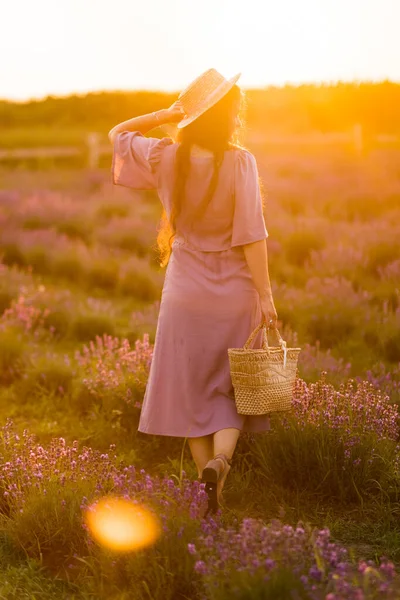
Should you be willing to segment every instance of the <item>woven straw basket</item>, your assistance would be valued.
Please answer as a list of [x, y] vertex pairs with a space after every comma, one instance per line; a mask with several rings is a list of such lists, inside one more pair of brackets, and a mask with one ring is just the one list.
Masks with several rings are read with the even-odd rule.
[[[268, 346], [268, 333], [265, 322], [257, 326], [249, 337], [243, 348], [234, 348], [228, 349], [231, 376], [234, 390], [237, 413], [247, 415], [261, 415], [277, 411], [287, 411], [291, 409], [293, 386], [296, 377], [298, 356], [302, 348], [286, 348], [286, 343], [281, 337], [278, 330], [274, 328], [278, 340], [279, 346]], [[257, 334], [263, 328], [263, 347], [259, 349], [251, 349], [250, 345]]]

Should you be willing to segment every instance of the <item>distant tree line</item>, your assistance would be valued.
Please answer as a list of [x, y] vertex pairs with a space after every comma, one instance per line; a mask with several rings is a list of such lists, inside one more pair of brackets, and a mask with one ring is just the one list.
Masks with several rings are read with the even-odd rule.
[[[367, 133], [400, 133], [400, 84], [386, 81], [379, 83], [347, 83], [275, 87], [247, 90], [247, 103], [246, 120], [249, 128], [256, 131], [299, 133], [309, 131], [331, 132], [348, 130], [359, 122]], [[129, 92], [102, 92], [64, 97], [48, 97], [42, 100], [21, 103], [2, 100], [0, 104], [0, 128], [6, 129], [39, 127], [78, 128], [85, 130], [107, 131], [116, 123], [131, 117], [167, 107], [178, 97], [178, 93], [166, 93], [150, 91], [133, 91]]]

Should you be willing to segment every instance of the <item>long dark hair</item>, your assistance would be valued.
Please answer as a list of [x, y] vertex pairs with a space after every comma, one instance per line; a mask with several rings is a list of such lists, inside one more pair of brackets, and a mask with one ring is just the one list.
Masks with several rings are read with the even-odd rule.
[[[209, 150], [214, 153], [214, 168], [209, 187], [195, 214], [191, 215], [193, 221], [195, 217], [201, 216], [207, 207], [215, 191], [218, 181], [219, 171], [226, 150], [242, 147], [239, 142], [239, 135], [244, 126], [243, 117], [246, 101], [244, 92], [235, 84], [228, 93], [213, 106], [190, 124], [179, 130], [176, 140], [179, 144], [176, 152], [175, 173], [175, 183], [173, 193], [171, 216], [169, 220], [164, 209], [162, 216], [157, 238], [161, 266], [167, 265], [171, 252], [172, 243], [176, 233], [176, 221], [181, 211], [186, 183], [189, 174], [190, 164], [191, 147], [195, 144]], [[235, 120], [238, 115], [239, 123]]]

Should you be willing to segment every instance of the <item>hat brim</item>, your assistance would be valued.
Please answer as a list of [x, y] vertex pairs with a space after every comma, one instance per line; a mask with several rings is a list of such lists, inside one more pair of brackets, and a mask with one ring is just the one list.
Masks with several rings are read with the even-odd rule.
[[235, 84], [241, 75], [240, 72], [230, 79], [224, 82], [214, 90], [214, 92], [208, 97], [206, 102], [193, 113], [189, 116], [181, 120], [176, 126], [180, 129], [190, 124], [210, 108], [216, 104], [224, 95], [226, 95]]

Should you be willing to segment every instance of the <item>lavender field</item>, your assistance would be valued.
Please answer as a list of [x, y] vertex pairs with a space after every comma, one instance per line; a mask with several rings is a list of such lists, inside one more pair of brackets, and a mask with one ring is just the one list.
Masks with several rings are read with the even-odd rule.
[[[273, 415], [271, 433], [241, 436], [225, 495], [225, 510], [214, 518], [199, 518], [206, 499], [184, 440], [138, 434], [137, 425], [151, 359], [164, 272], [158, 266], [154, 240], [161, 209], [157, 195], [112, 187], [108, 170], [87, 171], [62, 168], [39, 171], [17, 168], [0, 171], [0, 525], [0, 598], [10, 599], [189, 600], [264, 599], [356, 600], [400, 597], [400, 252], [400, 150], [374, 147], [357, 156], [349, 148], [330, 147], [281, 149], [254, 146], [264, 189], [270, 275], [281, 335], [289, 345], [302, 347], [291, 415]], [[117, 553], [98, 545], [82, 519], [86, 506], [109, 493], [144, 503], [160, 520], [163, 530], [156, 544], [135, 552]]]

